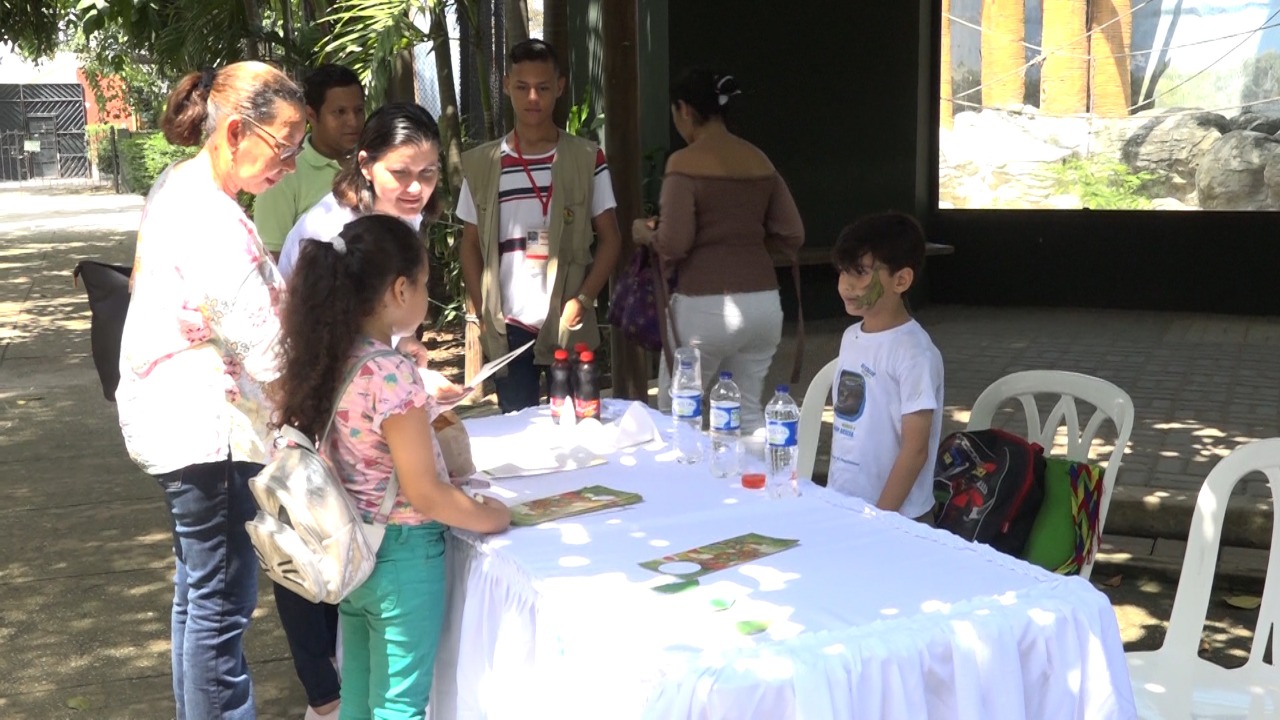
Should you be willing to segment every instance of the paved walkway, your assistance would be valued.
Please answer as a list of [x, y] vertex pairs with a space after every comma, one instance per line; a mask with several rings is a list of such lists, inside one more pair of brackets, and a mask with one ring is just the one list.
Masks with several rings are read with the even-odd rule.
[[[0, 648], [0, 716], [7, 718], [162, 718], [171, 713], [168, 660], [168, 606], [172, 590], [170, 536], [157, 488], [127, 459], [116, 426], [115, 407], [103, 400], [89, 354], [88, 313], [82, 290], [72, 288], [70, 272], [77, 259], [90, 258], [126, 264], [130, 261], [141, 199], [105, 194], [77, 196], [0, 190], [0, 491]], [[964, 425], [969, 405], [986, 385], [1009, 371], [1035, 368], [1067, 368], [1104, 377], [1127, 389], [1135, 401], [1138, 418], [1108, 526], [1113, 562], [1148, 555], [1175, 567], [1186, 532], [1188, 504], [1213, 462], [1243, 440], [1276, 435], [1280, 412], [1280, 319], [1137, 312], [956, 307], [935, 304], [919, 314], [946, 359], [947, 431]], [[248, 641], [263, 718], [297, 718], [304, 706], [268, 591], [262, 597]], [[1151, 647], [1159, 638], [1173, 585], [1110, 589], [1129, 647]], [[1270, 501], [1264, 482], [1244, 483], [1232, 503], [1247, 521], [1228, 523], [1234, 527], [1269, 526]], [[807, 371], [810, 375], [835, 354], [843, 319], [810, 324]], [[1239, 556], [1241, 574], [1258, 573], [1257, 554]], [[1260, 533], [1242, 533], [1243, 544]]]

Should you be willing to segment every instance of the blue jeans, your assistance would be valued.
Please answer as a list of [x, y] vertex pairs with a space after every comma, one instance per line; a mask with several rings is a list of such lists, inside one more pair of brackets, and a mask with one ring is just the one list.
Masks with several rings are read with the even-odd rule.
[[336, 605], [312, 602], [273, 581], [273, 591], [278, 615], [289, 646], [296, 674], [304, 688], [310, 707], [321, 707], [340, 698], [340, 680], [331, 660], [335, 656], [338, 627], [338, 610]]
[[256, 718], [253, 687], [242, 642], [257, 600], [258, 562], [244, 524], [255, 516], [257, 508], [247, 483], [263, 466], [229, 460], [195, 465], [158, 476], [170, 514], [176, 560], [175, 591], [172, 612], [172, 673], [178, 720], [250, 719]]
[[422, 720], [429, 699], [436, 653], [444, 622], [446, 587], [444, 552], [447, 528], [436, 521], [421, 525], [388, 525], [372, 575], [338, 605], [344, 650], [344, 681], [340, 720]]
[[[494, 377], [500, 409], [504, 414], [539, 405], [541, 400], [541, 383], [543, 374], [548, 370], [548, 366], [535, 364], [532, 346], [505, 366], [506, 375]], [[509, 350], [513, 350], [536, 338], [536, 334], [520, 326], [507, 324], [506, 328]]]

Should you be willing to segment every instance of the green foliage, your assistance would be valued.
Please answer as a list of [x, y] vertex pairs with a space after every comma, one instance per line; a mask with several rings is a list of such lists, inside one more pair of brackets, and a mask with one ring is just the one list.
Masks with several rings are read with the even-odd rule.
[[590, 139], [598, 143], [600, 129], [604, 126], [605, 118], [602, 112], [597, 113], [593, 109], [593, 98], [591, 90], [587, 89], [583, 94], [581, 102], [570, 107], [566, 124], [566, 130], [569, 134]]
[[[365, 85], [369, 106], [376, 107], [385, 101], [396, 56], [402, 51], [428, 39], [427, 34], [414, 23], [414, 19], [424, 12], [425, 2], [412, 0], [337, 0], [325, 18], [334, 24], [334, 33], [317, 48], [324, 61], [343, 64], [355, 71]], [[444, 0], [429, 0], [434, 3]]]
[[134, 133], [126, 139], [121, 137], [118, 142], [121, 164], [126, 187], [132, 192], [143, 195], [148, 193], [160, 173], [172, 163], [190, 158], [198, 152], [198, 148], [171, 145], [159, 131]]
[[85, 127], [86, 140], [89, 151], [94, 163], [98, 168], [100, 173], [104, 176], [114, 175], [116, 169], [115, 158], [112, 151], [111, 138], [112, 125], [108, 124], [92, 124]]
[[1159, 178], [1158, 174], [1150, 172], [1134, 172], [1120, 160], [1095, 156], [1090, 156], [1083, 158], [1071, 157], [1054, 168], [1058, 192], [1074, 194], [1080, 198], [1085, 209], [1148, 209], [1151, 205], [1150, 199], [1142, 194], [1143, 187]]
[[[459, 254], [462, 226], [451, 212], [447, 212], [426, 228], [428, 253], [430, 260], [432, 282], [431, 303], [436, 308], [434, 313], [437, 329], [461, 322], [465, 313], [465, 299], [464, 281]], [[442, 192], [440, 187], [435, 192]]]

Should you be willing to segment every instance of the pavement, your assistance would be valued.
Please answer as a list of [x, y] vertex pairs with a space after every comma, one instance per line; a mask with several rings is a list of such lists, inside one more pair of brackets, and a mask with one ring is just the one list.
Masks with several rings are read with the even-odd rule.
[[[89, 315], [83, 291], [72, 286], [70, 271], [81, 258], [129, 264], [142, 199], [97, 192], [0, 188], [0, 491], [0, 656], [0, 718], [171, 718], [168, 623], [172, 568], [171, 540], [159, 489], [126, 457], [112, 404], [104, 401], [89, 351]], [[1241, 442], [1276, 435], [1280, 422], [1280, 318], [1065, 309], [965, 307], [934, 304], [917, 314], [942, 352], [946, 368], [946, 433], [964, 426], [970, 404], [989, 383], [1012, 371], [1041, 368], [1069, 369], [1108, 379], [1130, 392], [1138, 419], [1119, 475], [1094, 582], [1112, 598], [1127, 649], [1153, 649], [1162, 639], [1196, 494], [1212, 464]], [[1274, 506], [1265, 479], [1246, 478], [1231, 498], [1216, 586], [1219, 596], [1261, 593]], [[268, 590], [262, 593], [246, 649], [255, 675], [259, 718], [300, 718], [304, 704]], [[1239, 662], [1247, 648], [1256, 614], [1214, 603], [1205, 636], [1224, 663]], [[846, 319], [809, 323], [805, 375], [794, 394], [800, 398], [810, 376], [835, 354]], [[779, 373], [790, 361], [789, 338], [779, 353]]]

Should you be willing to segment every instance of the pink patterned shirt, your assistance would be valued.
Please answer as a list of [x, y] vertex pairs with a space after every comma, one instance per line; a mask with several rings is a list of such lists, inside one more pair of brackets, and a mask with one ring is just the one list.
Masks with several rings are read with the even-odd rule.
[[161, 175], [148, 197], [137, 238], [131, 301], [122, 337], [120, 365], [121, 378], [116, 397], [121, 427], [129, 454], [145, 472], [158, 475], [191, 465], [226, 460], [266, 463], [268, 456], [272, 408], [262, 388], [278, 376], [278, 305], [285, 285], [240, 205], [215, 185], [208, 167], [198, 158], [172, 166]]
[[[427, 392], [417, 369], [412, 360], [404, 356], [382, 356], [366, 362], [339, 401], [333, 428], [322, 451], [332, 463], [365, 520], [370, 520], [380, 507], [394, 467], [389, 448], [381, 431], [382, 421], [416, 407], [426, 408], [429, 416], [434, 416], [434, 401]], [[390, 515], [390, 524], [415, 525], [431, 522], [431, 518], [415, 510], [401, 490]], [[368, 338], [360, 338], [351, 354], [350, 363], [354, 364], [363, 356], [378, 350], [391, 350], [389, 346]], [[449, 483], [448, 474], [439, 444], [433, 432], [430, 436], [439, 481]]]

